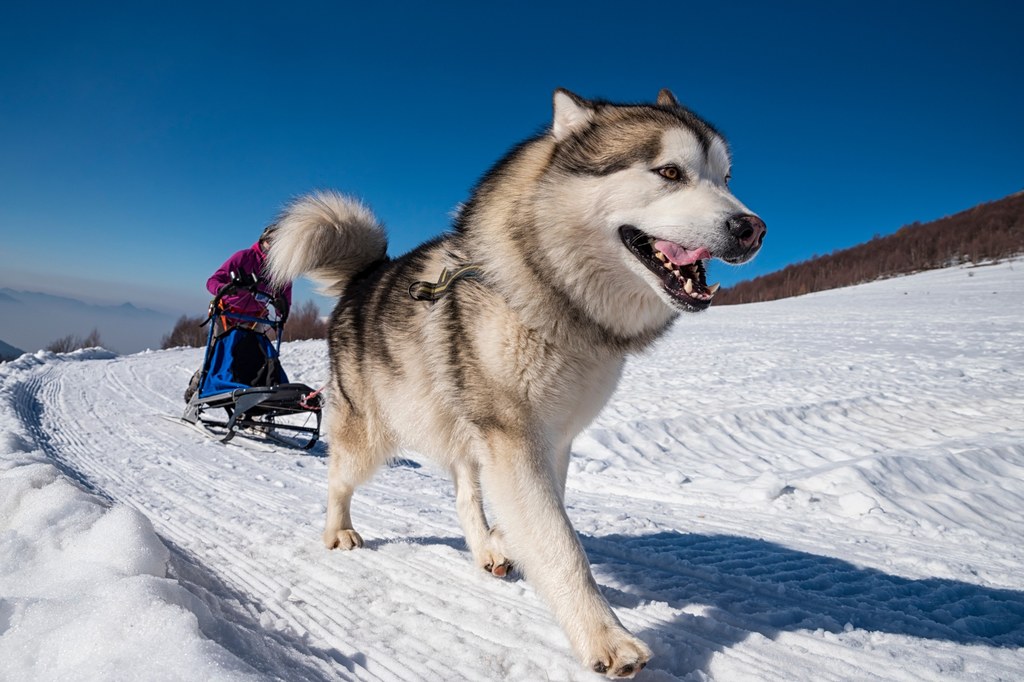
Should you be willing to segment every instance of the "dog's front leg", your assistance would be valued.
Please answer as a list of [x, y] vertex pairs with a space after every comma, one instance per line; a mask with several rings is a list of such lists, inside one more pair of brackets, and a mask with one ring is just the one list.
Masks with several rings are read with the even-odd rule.
[[554, 454], [553, 464], [560, 498], [564, 506], [565, 491], [567, 480], [568, 471], [571, 455], [571, 441], [552, 450]]
[[328, 478], [328, 492], [327, 515], [323, 540], [328, 549], [340, 548], [351, 549], [364, 546], [362, 538], [353, 528], [350, 509], [355, 486], [347, 472], [343, 454], [339, 454], [336, 449], [331, 451]]
[[484, 489], [493, 503], [511, 549], [527, 578], [548, 604], [585, 666], [610, 677], [631, 677], [645, 666], [651, 655], [649, 648], [623, 627], [600, 592], [590, 570], [589, 563], [562, 504], [560, 472], [555, 471], [555, 459], [548, 456], [546, 443], [541, 439], [495, 431], [487, 435], [489, 452], [482, 469]]
[[498, 577], [505, 577], [512, 566], [504, 547], [503, 533], [498, 528], [489, 528], [486, 520], [480, 488], [480, 466], [474, 461], [459, 461], [451, 468], [456, 490], [456, 506], [458, 515], [470, 549], [478, 566]]

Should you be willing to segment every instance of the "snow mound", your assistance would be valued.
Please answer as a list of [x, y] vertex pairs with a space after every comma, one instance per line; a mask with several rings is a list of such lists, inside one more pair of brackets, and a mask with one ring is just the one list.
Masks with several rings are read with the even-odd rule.
[[[203, 635], [195, 610], [204, 608], [168, 574], [169, 553], [146, 516], [124, 504], [109, 504], [71, 483], [41, 452], [34, 450], [7, 409], [0, 413], [0, 547], [0, 678], [29, 680], [111, 679], [209, 679], [238, 680], [256, 678], [253, 669]], [[110, 358], [110, 354], [79, 354], [80, 359]]]

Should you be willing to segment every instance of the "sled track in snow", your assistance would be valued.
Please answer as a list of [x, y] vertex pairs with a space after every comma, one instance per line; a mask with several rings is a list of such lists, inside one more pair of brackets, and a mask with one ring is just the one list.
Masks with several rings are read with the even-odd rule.
[[44, 382], [38, 377], [28, 381], [17, 384], [12, 391], [14, 409], [19, 419], [34, 440], [37, 446], [68, 479], [76, 483], [89, 492], [109, 502], [113, 501], [109, 495], [89, 481], [87, 477], [64, 458], [58, 445], [53, 442], [42, 426], [43, 403], [39, 397], [40, 387]]
[[[175, 538], [199, 530], [194, 534], [202, 539], [203, 517], [194, 525], [182, 526], [170, 518], [153, 519], [151, 505], [143, 496], [121, 493], [132, 488], [133, 473], [141, 471], [125, 459], [109, 462], [100, 455], [105, 448], [102, 441], [94, 438], [97, 431], [111, 433], [111, 421], [100, 427], [91, 426], [95, 420], [109, 420], [128, 405], [95, 404], [87, 411], [62, 409], [62, 405], [77, 403], [88, 383], [72, 381], [61, 371], [75, 365], [53, 365], [36, 372], [30, 380], [18, 384], [13, 391], [15, 411], [39, 447], [66, 477], [108, 502], [129, 504], [155, 521], [154, 525], [171, 552], [171, 572], [183, 586], [221, 617], [218, 622], [203, 629], [206, 635], [266, 674], [281, 679], [336, 680], [338, 665], [352, 672], [356, 664], [335, 652], [318, 652], [308, 646], [302, 638], [290, 632], [281, 633], [265, 626], [266, 608], [259, 604], [252, 591], [245, 591], [246, 580], [236, 581], [243, 589], [238, 589], [176, 542]], [[110, 374], [115, 388], [130, 399], [125, 383], [116, 372]], [[140, 446], [153, 444], [145, 439], [139, 440], [140, 431], [130, 431], [128, 442]], [[171, 483], [166, 490], [170, 502], [181, 501], [177, 485]], [[318, 659], [325, 662], [320, 666], [310, 665]], [[293, 656], [292, 651], [303, 652], [306, 656]], [[114, 417], [113, 428], [122, 421]]]
[[[656, 657], [638, 679], [1013, 679], [1024, 666], [1024, 594], [1019, 576], [1024, 499], [1024, 423], [1006, 416], [1024, 412], [1013, 335], [984, 337], [988, 355], [957, 360], [956, 371], [935, 370], [943, 363], [921, 361], [928, 373], [908, 383], [896, 360], [869, 349], [844, 365], [762, 352], [763, 339], [738, 348], [729, 362], [755, 369], [718, 368], [723, 377], [706, 398], [650, 360], [627, 371], [621, 399], [576, 442], [566, 501], [601, 586], [624, 623], [651, 645]], [[355, 552], [325, 551], [320, 542], [327, 472], [324, 458], [272, 446], [250, 447], [242, 438], [225, 445], [153, 415], [181, 413], [180, 394], [199, 356], [174, 351], [111, 359], [45, 363], [28, 374], [15, 393], [16, 411], [42, 449], [66, 474], [112, 501], [130, 505], [147, 516], [172, 550], [174, 573], [217, 617], [204, 632], [271, 678], [312, 680], [595, 679], [575, 663], [563, 636], [526, 581], [493, 579], [472, 564], [455, 516], [452, 484], [432, 466], [384, 468], [353, 500], [353, 518], [368, 547]], [[777, 376], [804, 376], [803, 389], [776, 401], [749, 400], [741, 375], [761, 373], [784, 388]], [[323, 354], [310, 351], [298, 373], [307, 384], [321, 385], [326, 373]], [[659, 381], [674, 401], [648, 400]]]

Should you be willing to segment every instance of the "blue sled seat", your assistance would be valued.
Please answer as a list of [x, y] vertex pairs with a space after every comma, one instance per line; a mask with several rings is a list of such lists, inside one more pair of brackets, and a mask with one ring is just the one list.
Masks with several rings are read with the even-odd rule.
[[199, 397], [204, 398], [232, 392], [239, 388], [268, 387], [288, 383], [288, 379], [279, 361], [275, 347], [268, 337], [263, 333], [240, 327], [235, 327], [225, 332], [214, 342], [207, 372], [199, 392]]

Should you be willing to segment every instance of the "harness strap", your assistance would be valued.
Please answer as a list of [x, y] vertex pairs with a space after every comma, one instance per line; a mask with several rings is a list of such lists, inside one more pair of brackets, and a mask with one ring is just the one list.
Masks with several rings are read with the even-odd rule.
[[481, 276], [484, 272], [480, 265], [470, 264], [461, 267], [451, 272], [447, 268], [443, 269], [437, 282], [422, 281], [414, 282], [409, 289], [409, 295], [413, 300], [435, 302], [448, 293], [455, 282], [464, 278]]

